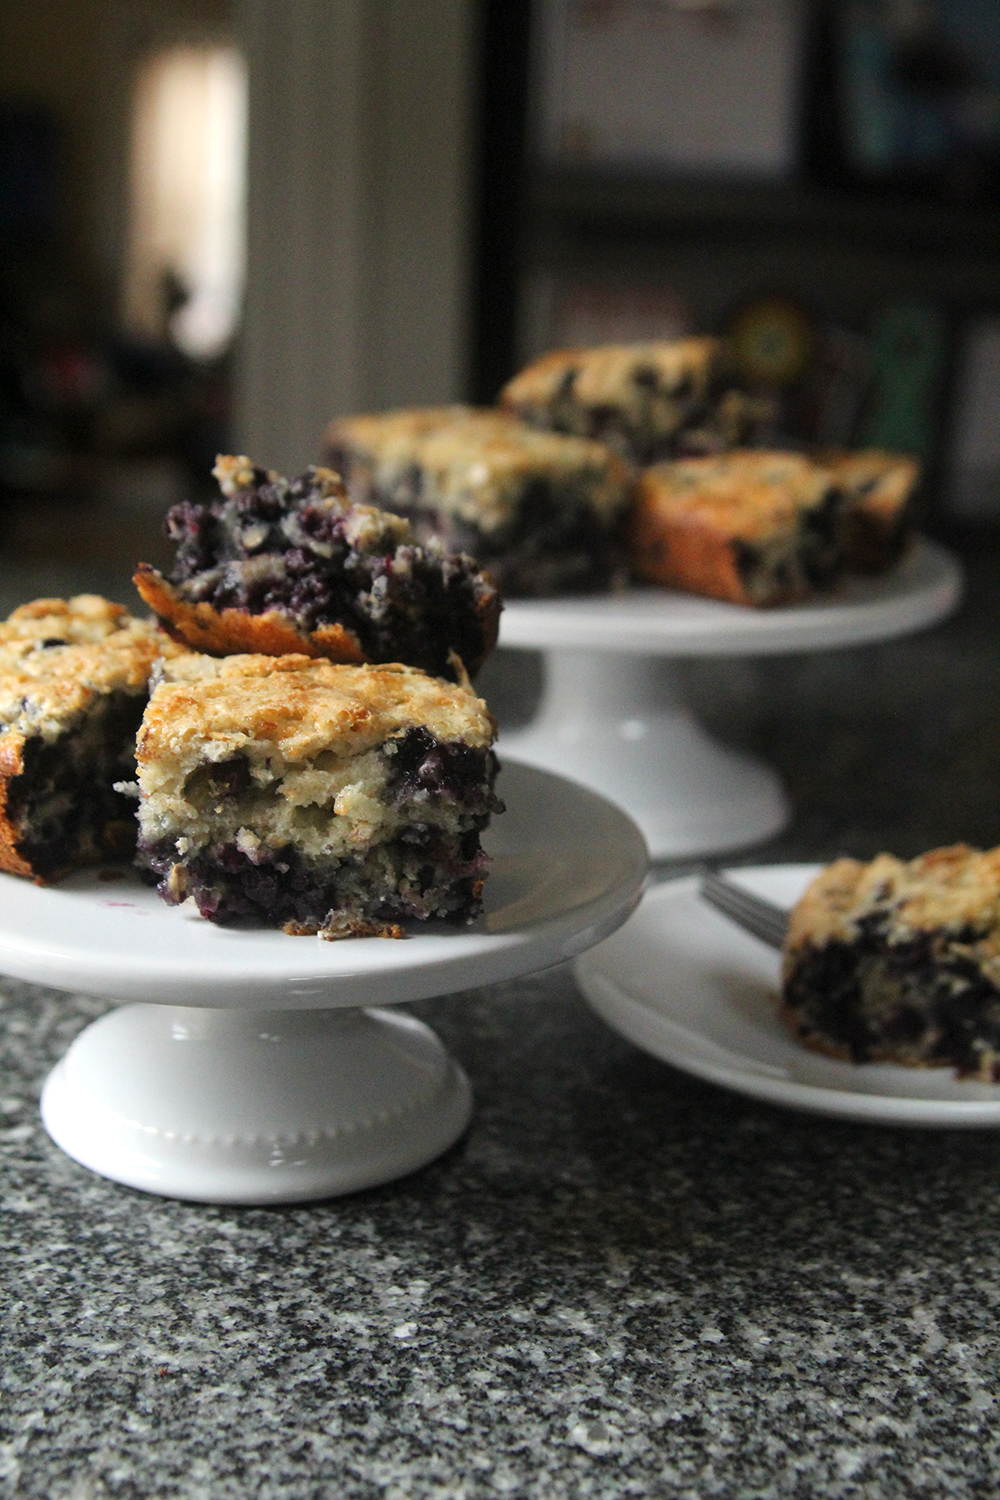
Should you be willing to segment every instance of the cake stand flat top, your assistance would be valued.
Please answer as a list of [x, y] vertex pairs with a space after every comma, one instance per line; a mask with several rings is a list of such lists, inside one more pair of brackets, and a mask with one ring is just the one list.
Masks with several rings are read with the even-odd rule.
[[279, 930], [220, 928], [200, 918], [190, 904], [170, 908], [130, 870], [80, 872], [55, 886], [42, 888], [13, 876], [0, 874], [0, 971], [25, 980], [120, 999], [221, 1008], [310, 1009], [392, 1003], [442, 994], [531, 972], [572, 957], [610, 934], [638, 903], [649, 860], [642, 835], [626, 814], [598, 795], [564, 778], [512, 761], [505, 764], [497, 785], [508, 811], [495, 818], [482, 839], [492, 861], [482, 917], [467, 927], [416, 924], [402, 941], [371, 938], [328, 942], [316, 937], [290, 937]]
[[924, 538], [916, 538], [895, 568], [877, 577], [851, 577], [812, 600], [787, 607], [762, 609], [721, 602], [666, 588], [634, 587], [619, 594], [508, 601], [501, 618], [500, 643], [505, 646], [685, 656], [778, 654], [878, 641], [922, 629], [950, 615], [962, 593], [962, 567], [947, 549]]

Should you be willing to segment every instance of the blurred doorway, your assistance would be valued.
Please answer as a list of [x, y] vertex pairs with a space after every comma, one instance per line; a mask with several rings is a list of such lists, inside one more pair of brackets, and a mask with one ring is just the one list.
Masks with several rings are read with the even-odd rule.
[[234, 45], [183, 44], [156, 51], [141, 59], [135, 80], [130, 137], [129, 214], [123, 283], [124, 326], [146, 337], [169, 339], [193, 359], [213, 358], [227, 348], [237, 330], [245, 278], [247, 77], [246, 59]]

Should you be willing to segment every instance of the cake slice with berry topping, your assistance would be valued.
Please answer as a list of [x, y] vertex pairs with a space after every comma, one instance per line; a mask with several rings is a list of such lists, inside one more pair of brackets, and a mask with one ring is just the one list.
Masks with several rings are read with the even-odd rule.
[[97, 596], [83, 595], [68, 600], [40, 599], [19, 608], [0, 627], [0, 869], [47, 884], [79, 867], [129, 855], [136, 842], [134, 803], [115, 784], [135, 776], [135, 738], [147, 699], [151, 670], [158, 659], [179, 649], [151, 622], [133, 618], [124, 608]]
[[403, 923], [438, 917], [467, 922], [479, 913], [486, 863], [479, 836], [501, 804], [493, 791], [498, 766], [492, 749], [495, 725], [484, 703], [471, 690], [401, 665], [344, 665], [295, 653], [279, 657], [243, 653], [221, 659], [186, 653], [166, 664], [164, 678], [153, 691], [138, 739], [139, 859], [159, 877], [161, 894], [170, 902], [193, 898], [203, 916], [220, 924], [249, 923], [283, 927], [292, 934], [319, 933], [326, 938], [403, 935]]
[[214, 471], [221, 493], [207, 503], [185, 502], [170, 509], [165, 527], [177, 547], [173, 569], [167, 576], [142, 563], [135, 576], [136, 587], [170, 633], [189, 647], [208, 653], [298, 653], [350, 663], [397, 661], [452, 678], [476, 671], [496, 642], [501, 604], [498, 593], [469, 556], [449, 552], [433, 537], [418, 543], [407, 520], [370, 506], [350, 504], [338, 474], [316, 466], [291, 481], [253, 465], [246, 457], [220, 457]]
[[816, 462], [826, 469], [837, 486], [844, 492], [848, 506], [846, 547], [848, 568], [864, 573], [880, 573], [895, 563], [904, 551], [912, 528], [913, 499], [921, 474], [920, 462], [912, 456], [875, 449], [864, 449], [856, 451], [828, 450], [815, 455]]
[[650, 467], [640, 477], [629, 532], [632, 566], [637, 578], [740, 604], [770, 606], [794, 602], [835, 579], [844, 563], [845, 497], [826, 471], [800, 454], [763, 450], [738, 450], [721, 456], [683, 459]]
[[933, 850], [907, 862], [884, 853], [869, 863], [843, 858], [821, 870], [791, 913], [784, 955], [783, 1016], [795, 1037], [809, 1047], [853, 1062], [888, 1061], [914, 1066], [953, 1066], [960, 1075], [991, 1083], [1000, 1082], [1000, 848], [982, 852], [961, 844]]
[[505, 412], [464, 407], [402, 410], [340, 418], [329, 424], [324, 438], [327, 457], [345, 477], [352, 500], [373, 503], [408, 516], [419, 536], [439, 534], [449, 547], [473, 553], [507, 597], [537, 597], [606, 590], [625, 580], [621, 531], [631, 498], [633, 476], [626, 463], [602, 443], [534, 429]]
[[509, 381], [499, 396], [502, 406], [538, 428], [601, 440], [634, 464], [644, 465], [685, 454], [714, 453], [757, 442], [775, 421], [774, 402], [737, 389], [730, 377], [728, 352], [724, 343], [714, 337], [689, 337], [683, 339], [557, 350], [542, 355]]

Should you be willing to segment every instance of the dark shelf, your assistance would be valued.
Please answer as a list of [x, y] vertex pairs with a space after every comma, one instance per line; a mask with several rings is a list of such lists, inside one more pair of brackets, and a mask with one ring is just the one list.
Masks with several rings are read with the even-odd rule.
[[768, 235], [834, 239], [904, 252], [942, 251], [1000, 258], [1000, 209], [956, 206], [881, 193], [851, 194], [824, 190], [805, 184], [674, 180], [582, 170], [535, 171], [529, 183], [529, 220], [542, 235], [628, 239], [667, 235], [689, 238], [722, 235], [752, 238]]

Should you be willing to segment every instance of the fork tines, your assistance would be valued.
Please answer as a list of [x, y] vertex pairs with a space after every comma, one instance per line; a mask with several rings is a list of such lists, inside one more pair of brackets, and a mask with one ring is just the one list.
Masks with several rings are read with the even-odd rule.
[[705, 900], [740, 926], [772, 947], [781, 949], [787, 932], [788, 914], [782, 909], [731, 881], [718, 872], [708, 871], [702, 876], [700, 893]]

